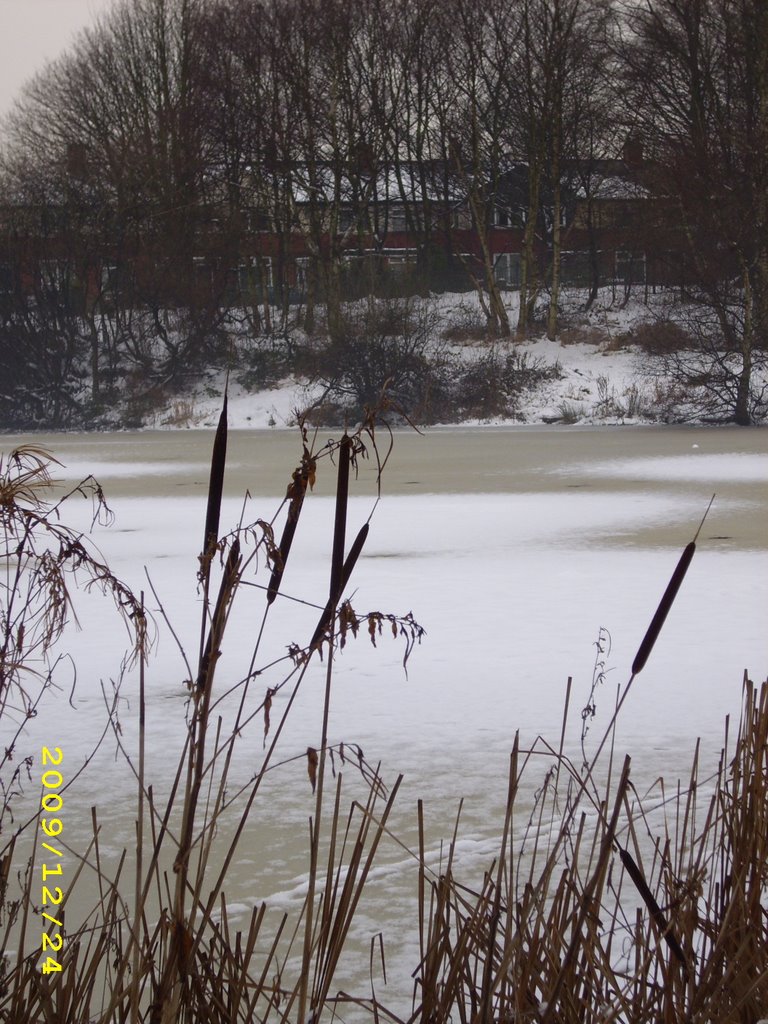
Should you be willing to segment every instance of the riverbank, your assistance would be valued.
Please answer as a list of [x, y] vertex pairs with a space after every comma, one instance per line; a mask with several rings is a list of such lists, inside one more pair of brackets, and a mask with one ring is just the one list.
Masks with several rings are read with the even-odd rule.
[[[571, 310], [556, 340], [548, 340], [542, 331], [522, 341], [489, 337], [476, 295], [448, 294], [408, 305], [409, 315], [428, 318], [429, 337], [414, 341], [407, 356], [417, 355], [439, 373], [425, 402], [406, 410], [419, 425], [456, 424], [467, 426], [523, 424], [617, 424], [701, 422], [694, 404], [668, 376], [670, 366], [649, 348], [648, 321], [660, 317], [661, 303], [649, 306], [638, 301], [616, 303], [609, 294], [587, 314]], [[320, 421], [344, 423], [344, 408], [354, 405], [354, 380], [343, 389], [337, 386], [345, 371], [345, 366], [324, 367], [316, 342], [300, 341], [313, 347], [315, 358], [307, 374], [285, 377], [264, 387], [253, 387], [260, 374], [242, 370], [250, 356], [242, 350], [239, 370], [216, 369], [205, 372], [185, 390], [168, 394], [146, 417], [142, 426], [155, 429], [215, 427], [225, 387], [229, 397], [229, 424], [232, 429], [263, 428], [278, 429], [295, 425], [299, 414], [326, 403]], [[357, 377], [391, 379], [398, 373], [397, 358], [389, 350], [400, 343], [395, 337], [373, 337], [367, 364], [357, 368]], [[464, 374], [466, 379], [453, 396], [434, 393], [446, 390], [439, 371], [453, 380]], [[358, 364], [367, 359], [362, 342], [350, 355]], [[402, 380], [394, 386], [395, 400], [403, 389]], [[514, 313], [515, 294], [509, 300]]]
[[[226, 390], [229, 401], [228, 418], [230, 429], [289, 429], [302, 417], [312, 426], [354, 425], [386, 395], [388, 422], [436, 425], [727, 423], [737, 419], [735, 402], [743, 374], [742, 353], [719, 351], [691, 327], [691, 307], [668, 295], [620, 296], [609, 290], [586, 312], [582, 294], [572, 294], [562, 312], [556, 340], [548, 340], [542, 325], [522, 341], [490, 335], [476, 294], [456, 294], [365, 300], [345, 306], [343, 327], [332, 338], [321, 323], [308, 335], [302, 308], [291, 308], [290, 321], [280, 332], [256, 329], [253, 310], [228, 310], [204, 338], [192, 339], [182, 311], [166, 311], [164, 340], [147, 340], [140, 360], [115, 342], [108, 366], [93, 358], [85, 336], [81, 341], [82, 354], [69, 380], [53, 386], [40, 379], [32, 389], [16, 389], [4, 404], [0, 424], [7, 429], [169, 430], [214, 428]], [[749, 410], [750, 422], [763, 424], [768, 414], [768, 362], [762, 349], [752, 357]], [[102, 329], [117, 337], [124, 328], [105, 317]], [[510, 319], [514, 322], [517, 293], [507, 293]]]
[[[458, 418], [463, 426], [557, 423], [568, 424], [631, 424], [661, 422], [697, 422], [696, 415], [687, 416], [675, 403], [660, 368], [650, 364], [638, 346], [614, 347], [602, 336], [599, 340], [568, 343], [538, 338], [524, 342], [496, 341], [486, 345], [468, 344], [452, 350], [465, 360], [478, 360], [491, 354], [501, 359], [511, 353], [544, 371], [536, 382], [520, 391], [514, 417], [497, 412]], [[325, 382], [313, 382], [307, 378], [284, 378], [274, 386], [253, 390], [242, 382], [242, 375], [228, 375], [226, 370], [205, 371], [186, 392], [170, 394], [144, 419], [146, 429], [214, 428], [225, 389], [228, 388], [230, 429], [268, 428], [277, 429], [295, 426], [298, 414], [320, 402], [327, 386]], [[441, 418], [436, 425], [454, 421]]]
[[[309, 338], [302, 330], [299, 310], [290, 335], [281, 339], [247, 336], [230, 346], [230, 364], [191, 377], [186, 387], [154, 395], [155, 403], [138, 410], [141, 426], [159, 429], [213, 427], [226, 387], [229, 398], [229, 422], [231, 428], [290, 428], [302, 414], [313, 424], [336, 426], [358, 422], [364, 408], [377, 403], [384, 388], [392, 407], [390, 418], [406, 418], [422, 427], [435, 425], [721, 423], [734, 419], [734, 397], [742, 371], [740, 353], [719, 351], [715, 340], [701, 335], [692, 303], [683, 304], [675, 294], [620, 294], [608, 287], [588, 310], [585, 295], [575, 290], [565, 298], [555, 341], [546, 337], [543, 322], [523, 340], [491, 336], [477, 294], [460, 293], [349, 303], [341, 337], [333, 341], [321, 332]], [[764, 423], [768, 412], [768, 365], [760, 352], [753, 357], [750, 412], [753, 423]], [[123, 425], [137, 415], [129, 402], [115, 411]], [[518, 293], [505, 294], [511, 323], [516, 319]]]

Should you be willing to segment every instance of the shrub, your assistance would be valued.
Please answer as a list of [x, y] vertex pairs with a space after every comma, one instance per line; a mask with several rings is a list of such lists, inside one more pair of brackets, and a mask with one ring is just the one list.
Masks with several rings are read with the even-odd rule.
[[627, 336], [627, 342], [636, 344], [649, 355], [660, 356], [692, 349], [695, 345], [695, 340], [683, 327], [671, 320], [656, 320], [638, 324]]
[[443, 330], [441, 335], [446, 341], [455, 342], [474, 342], [487, 340], [489, 336], [489, 330], [487, 320], [476, 304], [469, 304], [462, 302], [451, 311], [448, 325]]
[[324, 385], [327, 400], [345, 409], [351, 417], [361, 417], [366, 407], [374, 407], [385, 389], [390, 399], [409, 418], [421, 421], [428, 420], [431, 394], [441, 388], [440, 375], [444, 365], [442, 353], [434, 341], [438, 322], [437, 312], [432, 304], [416, 298], [375, 299], [345, 307], [341, 332], [315, 349], [314, 380]]
[[87, 352], [86, 331], [81, 319], [69, 311], [32, 304], [22, 312], [15, 312], [0, 322], [0, 429], [25, 429], [74, 427], [82, 424], [90, 391], [84, 384], [82, 369]]
[[557, 339], [562, 345], [583, 344], [598, 346], [606, 344], [609, 340], [608, 332], [604, 328], [592, 325], [578, 326], [566, 327], [558, 331]]
[[241, 386], [248, 391], [264, 390], [277, 386], [292, 370], [292, 354], [287, 343], [281, 339], [267, 336], [259, 336], [250, 339], [240, 354], [240, 368], [236, 379]]
[[514, 418], [519, 415], [519, 402], [522, 395], [535, 389], [548, 381], [558, 379], [561, 373], [559, 363], [549, 364], [540, 359], [530, 357], [529, 353], [494, 347], [464, 360], [456, 359], [451, 376], [451, 385], [448, 397], [453, 413], [451, 419], [474, 418], [484, 419], [493, 417]]
[[569, 399], [563, 399], [560, 403], [558, 408], [560, 421], [568, 425], [572, 425], [578, 422], [585, 416], [586, 412], [583, 403], [573, 401]]

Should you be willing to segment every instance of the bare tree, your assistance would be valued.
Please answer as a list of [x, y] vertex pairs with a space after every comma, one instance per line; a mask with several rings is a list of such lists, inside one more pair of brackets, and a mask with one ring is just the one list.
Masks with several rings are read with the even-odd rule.
[[381, 228], [387, 229], [392, 200], [401, 204], [408, 231], [415, 241], [418, 271], [426, 286], [436, 283], [437, 265], [444, 256], [440, 226], [446, 219], [445, 210], [440, 208], [439, 149], [435, 149], [434, 123], [431, 117], [431, 105], [434, 86], [444, 64], [442, 48], [437, 43], [434, 19], [435, 7], [429, 0], [392, 0], [381, 8], [388, 14], [388, 44], [381, 47], [385, 58], [381, 72], [386, 82], [386, 93], [390, 107], [381, 125], [384, 136], [384, 173], [387, 186], [382, 205], [375, 196], [374, 227], [377, 237], [382, 237]]
[[478, 10], [473, 0], [455, 0], [450, 7], [453, 42], [450, 60], [451, 79], [456, 83], [456, 99], [448, 109], [447, 132], [453, 166], [469, 206], [474, 231], [480, 248], [482, 277], [472, 274], [490, 329], [506, 337], [511, 333], [509, 318], [496, 277], [491, 237], [501, 180], [510, 160], [508, 123], [511, 115], [508, 87], [508, 77], [521, 29], [520, 22], [510, 4], [493, 0]]
[[559, 296], [563, 211], [562, 187], [565, 159], [574, 155], [570, 146], [578, 132], [577, 119], [583, 118], [582, 88], [591, 89], [595, 83], [585, 83], [586, 68], [595, 69], [604, 39], [605, 3], [600, 0], [521, 0], [522, 29], [515, 76], [511, 80], [514, 109], [518, 111], [517, 148], [524, 156], [528, 169], [528, 204], [521, 256], [521, 283], [517, 335], [523, 337], [529, 329], [538, 295], [543, 283], [542, 249], [550, 250], [550, 298], [547, 325], [548, 336], [555, 337]]
[[747, 425], [755, 415], [754, 371], [765, 363], [768, 340], [768, 7], [763, 0], [648, 0], [628, 6], [626, 13], [628, 29], [623, 54], [627, 78], [627, 100], [633, 124], [649, 148], [655, 167], [655, 195], [671, 199], [680, 231], [687, 243], [695, 299], [713, 314], [695, 320], [708, 324], [706, 330], [697, 330], [707, 364], [714, 358], [719, 371], [711, 379], [721, 395], [731, 395], [724, 412], [737, 423]]
[[551, 5], [551, 37], [547, 59], [551, 64], [551, 116], [549, 120], [547, 174], [551, 199], [549, 298], [547, 321], [547, 337], [552, 341], [556, 337], [560, 294], [562, 245], [573, 224], [572, 220], [566, 225], [568, 208], [562, 190], [581, 187], [587, 195], [593, 182], [595, 165], [606, 153], [611, 142], [610, 79], [613, 69], [610, 41], [612, 24], [610, 4], [602, 0], [559, 0]]
[[[567, 160], [567, 182], [580, 199], [581, 223], [573, 225], [586, 232], [589, 270], [589, 290], [584, 308], [589, 309], [597, 299], [601, 281], [600, 244], [601, 227], [598, 223], [598, 200], [612, 185], [606, 179], [613, 176], [613, 171], [606, 173], [607, 162], [623, 151], [634, 157], [640, 149], [629, 140], [621, 118], [616, 116], [616, 84], [619, 74], [614, 45], [615, 21], [611, 4], [594, 4], [589, 39], [570, 82], [566, 98], [568, 113], [564, 121], [563, 145]], [[627, 174], [636, 176], [642, 161], [633, 158], [631, 167], [626, 167]], [[629, 192], [641, 190], [640, 182], [633, 180], [629, 186]]]

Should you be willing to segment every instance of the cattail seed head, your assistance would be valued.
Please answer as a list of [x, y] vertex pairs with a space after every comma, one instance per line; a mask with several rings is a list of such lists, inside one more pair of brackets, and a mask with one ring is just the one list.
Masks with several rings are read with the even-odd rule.
[[685, 548], [674, 571], [646, 633], [639, 647], [632, 665], [632, 675], [639, 673], [645, 665], [679, 589], [695, 551], [695, 542], [691, 541]]

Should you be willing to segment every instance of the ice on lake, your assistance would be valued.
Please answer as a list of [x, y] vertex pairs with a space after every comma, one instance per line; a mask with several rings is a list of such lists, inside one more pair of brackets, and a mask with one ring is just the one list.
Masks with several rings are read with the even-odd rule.
[[[416, 799], [424, 798], [431, 858], [438, 864], [442, 840], [450, 835], [460, 798], [466, 798], [460, 836], [462, 857], [481, 871], [494, 855], [506, 792], [507, 763], [516, 731], [527, 746], [541, 735], [557, 746], [568, 678], [573, 679], [566, 749], [578, 760], [582, 709], [589, 695], [599, 630], [610, 632], [611, 647], [587, 746], [594, 745], [610, 719], [618, 688], [627, 682], [633, 657], [682, 549], [696, 531], [714, 490], [718, 492], [686, 579], [647, 666], [635, 682], [618, 722], [616, 749], [631, 754], [636, 785], [687, 772], [696, 737], [702, 737], [704, 759], [717, 760], [725, 716], [739, 713], [744, 669], [763, 679], [768, 665], [768, 537], [766, 531], [768, 460], [760, 433], [613, 431], [599, 435], [538, 432], [441, 432], [433, 436], [434, 462], [393, 464], [394, 493], [360, 494], [350, 501], [348, 537], [373, 513], [370, 536], [348, 592], [356, 611], [411, 612], [427, 633], [403, 670], [403, 641], [382, 635], [373, 649], [365, 630], [337, 656], [329, 732], [331, 742], [357, 743], [387, 781], [405, 775], [392, 824], [397, 835], [413, 836]], [[178, 484], [206, 479], [204, 460], [174, 441], [175, 464], [149, 458], [150, 496], [140, 498], [140, 436], [111, 460], [93, 448], [93, 462], [124, 487], [113, 501], [115, 524], [92, 535], [108, 562], [136, 591], [142, 590], [158, 624], [158, 642], [147, 672], [150, 763], [160, 789], [169, 783], [183, 738], [189, 672], [176, 639], [195, 662], [201, 605], [195, 576], [205, 511], [201, 493], [179, 496]], [[314, 806], [302, 753], [319, 742], [325, 666], [318, 661], [309, 670], [281, 739], [277, 759], [287, 762], [264, 787], [227, 884], [232, 909], [244, 913], [262, 898], [277, 906], [297, 905], [306, 891], [305, 833]], [[69, 634], [66, 650], [78, 672], [71, 708], [67, 684], [33, 724], [30, 740], [64, 745], [71, 760], [84, 757], [100, 731], [126, 637], [108, 603], [92, 594], [77, 595], [82, 629]], [[327, 593], [333, 517], [332, 487], [321, 484], [306, 502], [282, 587], [310, 605], [280, 599], [272, 608], [256, 668], [283, 657], [290, 642], [308, 643]], [[107, 847], [132, 843], [135, 782], [108, 739], [77, 790], [85, 819], [93, 802], [100, 805]], [[392, 844], [385, 850], [356, 930], [360, 941], [383, 927], [396, 947], [398, 920], [409, 915], [411, 859]], [[231, 618], [215, 685], [223, 692], [243, 677], [263, 613], [264, 591], [244, 587]], [[281, 488], [268, 484], [247, 503], [230, 492], [222, 514], [222, 529], [275, 513]], [[259, 714], [245, 732], [232, 777], [246, 783], [263, 753], [263, 719]], [[136, 671], [122, 683], [119, 705], [125, 745], [135, 744]], [[254, 705], [282, 678], [283, 663], [258, 676], [249, 695]], [[273, 719], [285, 703], [287, 690], [274, 699]], [[248, 464], [242, 449], [234, 461]]]

